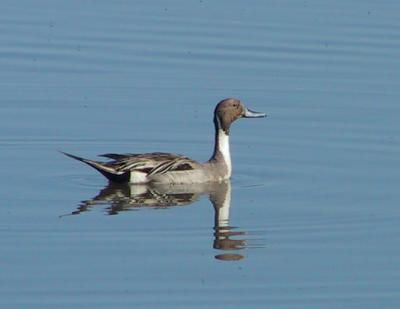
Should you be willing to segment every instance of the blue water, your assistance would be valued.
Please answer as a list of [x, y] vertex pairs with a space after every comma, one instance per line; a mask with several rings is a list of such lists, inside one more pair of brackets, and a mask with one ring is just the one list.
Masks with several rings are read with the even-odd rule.
[[[395, 1], [290, 1], [214, 2], [204, 1], [2, 1], [0, 5], [0, 154], [2, 169], [0, 220], [0, 306], [6, 308], [277, 308], [395, 308], [400, 306], [399, 236], [400, 232], [399, 190], [400, 134], [400, 74], [399, 2]], [[102, 175], [60, 154], [60, 150], [91, 158], [101, 153], [162, 151], [181, 153], [203, 162], [211, 156], [213, 139], [212, 111], [216, 103], [224, 97], [238, 97], [252, 109], [268, 113], [267, 119], [241, 120], [233, 125], [231, 143], [233, 167], [228, 218], [215, 222], [215, 210], [206, 193], [171, 196], [171, 192], [146, 196], [159, 199], [158, 205], [136, 203], [135, 188], [110, 189]], [[161, 198], [174, 202], [163, 206]], [[183, 204], [173, 206], [177, 199]]]

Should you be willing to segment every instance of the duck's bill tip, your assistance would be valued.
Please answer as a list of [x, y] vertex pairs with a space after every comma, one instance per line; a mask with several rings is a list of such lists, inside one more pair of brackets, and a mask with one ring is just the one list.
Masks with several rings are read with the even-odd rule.
[[243, 117], [246, 118], [263, 118], [267, 116], [266, 113], [257, 112], [250, 110], [246, 108], [245, 112]]

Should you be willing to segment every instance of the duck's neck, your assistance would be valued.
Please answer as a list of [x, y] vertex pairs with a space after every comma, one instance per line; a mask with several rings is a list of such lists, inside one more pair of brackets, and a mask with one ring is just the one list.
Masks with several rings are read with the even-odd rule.
[[213, 161], [218, 164], [223, 163], [226, 165], [227, 171], [227, 178], [231, 177], [232, 169], [230, 151], [229, 139], [229, 135], [222, 129], [218, 120], [215, 116], [214, 118], [215, 130], [215, 140], [214, 151], [210, 161]]

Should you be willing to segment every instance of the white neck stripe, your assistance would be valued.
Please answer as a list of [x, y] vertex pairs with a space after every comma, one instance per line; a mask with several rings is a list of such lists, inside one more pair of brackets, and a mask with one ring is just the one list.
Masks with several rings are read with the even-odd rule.
[[219, 127], [217, 136], [218, 140], [219, 151], [220, 151], [225, 162], [227, 166], [228, 175], [230, 178], [232, 172], [231, 159], [230, 153], [229, 136], [220, 128]]

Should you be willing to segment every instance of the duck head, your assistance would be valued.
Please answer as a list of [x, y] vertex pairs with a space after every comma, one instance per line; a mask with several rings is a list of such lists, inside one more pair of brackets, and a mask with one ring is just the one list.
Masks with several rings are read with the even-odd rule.
[[230, 135], [229, 134], [230, 125], [235, 121], [240, 118], [257, 118], [266, 117], [266, 114], [264, 113], [252, 111], [245, 106], [240, 100], [233, 98], [228, 98], [219, 102], [216, 107], [214, 113], [214, 120], [217, 126], [223, 130], [226, 135]]

